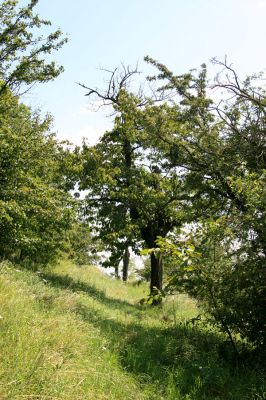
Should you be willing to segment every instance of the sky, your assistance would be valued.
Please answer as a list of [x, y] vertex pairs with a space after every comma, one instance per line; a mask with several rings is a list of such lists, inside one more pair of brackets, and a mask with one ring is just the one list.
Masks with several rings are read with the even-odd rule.
[[[52, 55], [52, 59], [64, 66], [65, 72], [53, 82], [35, 86], [23, 99], [34, 108], [40, 108], [43, 113], [48, 112], [54, 117], [53, 129], [57, 134], [59, 139], [66, 139], [75, 144], [80, 144], [85, 136], [90, 144], [94, 144], [104, 131], [111, 128], [113, 122], [107, 109], [95, 112], [88, 103], [86, 92], [77, 83], [83, 83], [87, 86], [105, 88], [107, 76], [102, 70], [103, 68], [111, 70], [123, 63], [134, 67], [137, 63], [145, 78], [150, 68], [143, 62], [144, 55], [148, 55], [164, 64], [176, 74], [182, 74], [193, 68], [198, 68], [203, 63], [209, 63], [211, 58], [216, 57], [222, 61], [226, 55], [241, 77], [266, 69], [266, 60], [265, 42], [266, 34], [266, 0], [97, 0], [39, 0], [36, 10], [41, 17], [49, 19], [54, 30], [59, 27], [69, 37], [69, 42], [60, 50]], [[20, 4], [26, 3], [22, 0]]]

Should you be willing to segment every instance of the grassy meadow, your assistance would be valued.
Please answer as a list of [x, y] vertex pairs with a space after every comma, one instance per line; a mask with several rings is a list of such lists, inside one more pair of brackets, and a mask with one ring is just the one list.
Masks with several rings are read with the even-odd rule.
[[57, 267], [43, 272], [20, 269], [5, 263], [0, 264], [0, 400], [80, 400], [84, 399], [133, 400], [152, 399], [186, 400], [217, 399], [266, 400], [266, 385], [263, 371], [251, 360], [236, 366], [223, 345], [225, 339], [202, 321], [193, 320], [199, 313], [195, 303], [185, 295], [173, 296], [158, 307], [141, 306], [138, 301], [146, 295], [149, 287], [144, 282], [137, 286], [133, 281], [126, 284], [104, 275], [96, 267], [77, 267], [64, 260]]

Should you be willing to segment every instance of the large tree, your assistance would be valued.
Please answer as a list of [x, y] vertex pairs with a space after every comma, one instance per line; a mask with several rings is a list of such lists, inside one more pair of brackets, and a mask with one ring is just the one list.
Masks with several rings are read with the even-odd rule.
[[[156, 239], [160, 236], [165, 237], [173, 227], [180, 225], [182, 211], [180, 205], [182, 201], [187, 203], [191, 200], [182, 191], [182, 178], [178, 177], [176, 171], [167, 161], [164, 146], [158, 147], [158, 138], [154, 136], [155, 131], [164, 136], [165, 132], [169, 132], [172, 122], [168, 115], [171, 110], [167, 104], [157, 104], [155, 99], [146, 98], [142, 95], [135, 95], [129, 90], [128, 80], [135, 73], [125, 69], [119, 77], [113, 72], [106, 92], [88, 88], [89, 94], [98, 96], [105, 102], [112, 104], [115, 114], [113, 130], [105, 133], [96, 146], [91, 147], [83, 146], [83, 168], [80, 187], [87, 190], [86, 203], [87, 211], [94, 221], [94, 226], [100, 235], [115, 252], [125, 250], [130, 246], [137, 250], [143, 248], [156, 249]], [[162, 289], [163, 268], [161, 255], [155, 251], [151, 251], [151, 277], [150, 290]]]
[[0, 253], [1, 257], [20, 259], [27, 257], [33, 261], [45, 263], [51, 259], [57, 253], [64, 241], [64, 233], [68, 228], [72, 220], [71, 197], [66, 193], [70, 186], [66, 164], [66, 160], [73, 157], [57, 142], [53, 134], [49, 132], [50, 117], [42, 119], [36, 112], [33, 116], [30, 109], [21, 103], [10, 91], [6, 90], [0, 97], [0, 207], [1, 211], [0, 228]]
[[64, 232], [69, 226], [72, 219], [71, 198], [66, 192], [72, 187], [72, 180], [69, 166], [74, 157], [66, 147], [58, 143], [50, 130], [51, 120], [50, 115], [42, 118], [38, 112], [33, 112], [30, 108], [23, 105], [19, 96], [37, 82], [46, 82], [55, 78], [62, 72], [63, 68], [48, 60], [49, 55], [52, 51], [60, 48], [65, 42], [59, 29], [45, 36], [38, 36], [38, 29], [49, 26], [51, 22], [41, 19], [34, 11], [34, 7], [38, 4], [37, 0], [30, 1], [28, 5], [19, 8], [19, 2], [15, 0], [6, 0], [1, 2], [0, 9], [0, 211], [0, 256], [20, 260], [27, 258], [31, 261], [45, 263], [51, 260], [62, 246], [64, 239]]

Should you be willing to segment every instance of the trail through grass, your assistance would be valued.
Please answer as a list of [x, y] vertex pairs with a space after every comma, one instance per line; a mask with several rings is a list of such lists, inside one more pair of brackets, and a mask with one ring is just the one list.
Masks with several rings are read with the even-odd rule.
[[113, 280], [93, 267], [77, 267], [67, 262], [63, 262], [54, 269], [41, 273], [18, 269], [1, 263], [0, 294], [0, 345], [1, 349], [0, 370], [0, 399], [55, 399], [69, 400], [92, 399], [137, 399], [167, 399], [172, 400], [231, 399], [266, 400], [265, 383], [263, 372], [253, 366], [234, 366], [230, 359], [220, 356], [223, 338], [202, 323], [193, 324], [193, 319], [199, 312], [194, 302], [186, 296], [180, 295], [170, 299], [159, 307], [139, 306], [138, 301], [147, 294], [147, 284], [136, 285]]

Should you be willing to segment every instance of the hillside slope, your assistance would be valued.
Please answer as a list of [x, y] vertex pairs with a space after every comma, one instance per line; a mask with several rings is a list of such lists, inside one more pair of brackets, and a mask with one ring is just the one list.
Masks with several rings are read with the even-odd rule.
[[265, 399], [263, 388], [263, 374], [246, 367], [236, 370], [229, 361], [221, 360], [219, 350], [222, 339], [214, 332], [201, 325], [192, 324], [191, 318], [199, 313], [195, 305], [189, 298], [181, 295], [158, 307], [139, 306], [138, 301], [148, 292], [145, 283], [138, 286], [113, 280], [93, 267], [77, 267], [67, 262], [63, 262], [54, 269], [41, 273], [18, 269], [4, 263], [0, 264], [0, 348], [1, 352], [0, 367], [0, 399], [78, 400], [85, 399], [132, 399], [136, 400], [149, 399], [195, 400], [200, 399]]

